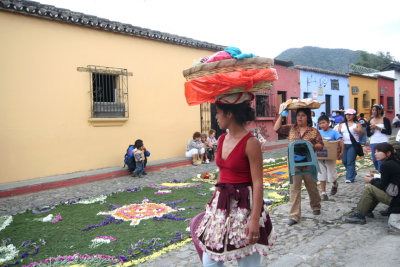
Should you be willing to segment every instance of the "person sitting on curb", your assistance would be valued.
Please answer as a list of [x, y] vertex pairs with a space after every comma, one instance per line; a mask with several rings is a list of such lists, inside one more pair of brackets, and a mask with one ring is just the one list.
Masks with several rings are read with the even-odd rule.
[[203, 133], [201, 135], [201, 142], [203, 146], [203, 147], [207, 153], [204, 153], [204, 157], [202, 163], [205, 164], [209, 164], [211, 158], [208, 157], [208, 152], [210, 148], [208, 146], [207, 138], [207, 134]]
[[[321, 198], [323, 202], [329, 200], [326, 191], [326, 181], [328, 180], [332, 185], [330, 194], [334, 196], [337, 192], [339, 184], [337, 183], [338, 175], [336, 169], [336, 160], [330, 160], [318, 159], [318, 162], [321, 172], [322, 173], [318, 173], [318, 179], [320, 182], [322, 194], [321, 192]], [[335, 130], [329, 127], [329, 117], [325, 116], [320, 116], [318, 119], [318, 125], [321, 129], [319, 131], [323, 139], [332, 141], [339, 140], [340, 150], [339, 154], [337, 159], [341, 159], [343, 154], [344, 148], [344, 144], [342, 140], [342, 135]]]
[[266, 142], [265, 138], [261, 135], [261, 129], [257, 127], [255, 130], [254, 136], [257, 138], [261, 145], [262, 147]]
[[[376, 207], [379, 202], [389, 205], [388, 213], [400, 213], [400, 194], [398, 193], [398, 189], [400, 186], [400, 159], [395, 156], [393, 146], [387, 143], [380, 143], [375, 146], [375, 153], [376, 159], [383, 162], [380, 169], [381, 174], [381, 178], [374, 178], [369, 175], [365, 176], [364, 180], [367, 184], [365, 189], [357, 206], [356, 211], [354, 214], [345, 218], [345, 222], [352, 223], [365, 224], [366, 222], [365, 216]], [[396, 193], [394, 187], [397, 186], [397, 194]]]
[[134, 156], [136, 163], [136, 167], [132, 175], [132, 177], [137, 177], [137, 175], [140, 179], [144, 173], [144, 167], [145, 153], [145, 148], [142, 141], [140, 144], [139, 142], [135, 142]]
[[185, 154], [187, 158], [192, 158], [192, 165], [197, 166], [197, 158], [200, 157], [202, 163], [203, 161], [205, 150], [200, 140], [201, 136], [201, 133], [199, 132], [195, 132], [192, 139], [190, 139], [187, 145], [187, 149]]

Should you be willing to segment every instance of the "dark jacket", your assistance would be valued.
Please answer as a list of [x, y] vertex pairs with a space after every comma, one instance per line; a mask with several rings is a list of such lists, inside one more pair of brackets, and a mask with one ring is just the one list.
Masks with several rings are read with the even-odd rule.
[[[383, 134], [390, 135], [392, 134], [391, 122], [390, 121], [388, 118], [384, 117], [383, 120], [385, 129], [382, 129], [381, 133]], [[370, 126], [370, 122], [368, 122], [367, 125], [367, 136], [370, 137], [373, 133], [371, 131]]]
[[[371, 184], [384, 191], [385, 191], [390, 183], [396, 184], [400, 188], [400, 161], [393, 156], [392, 156], [383, 162], [380, 168], [381, 174], [381, 178], [375, 178], [370, 181]], [[393, 198], [389, 206], [389, 213], [400, 213], [400, 193], [397, 196]]]

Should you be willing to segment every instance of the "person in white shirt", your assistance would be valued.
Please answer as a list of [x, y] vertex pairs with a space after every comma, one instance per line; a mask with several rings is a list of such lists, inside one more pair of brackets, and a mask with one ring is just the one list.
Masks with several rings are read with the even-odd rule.
[[396, 114], [396, 115], [392, 121], [392, 126], [395, 128], [400, 127], [400, 114]]

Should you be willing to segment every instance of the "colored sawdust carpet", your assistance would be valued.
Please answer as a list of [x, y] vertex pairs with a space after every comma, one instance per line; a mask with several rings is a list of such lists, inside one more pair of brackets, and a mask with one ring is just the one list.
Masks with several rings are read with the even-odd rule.
[[132, 204], [123, 206], [112, 211], [106, 212], [99, 212], [98, 215], [110, 215], [117, 219], [121, 219], [125, 221], [131, 221], [131, 227], [139, 224], [141, 220], [149, 219], [156, 217], [161, 217], [165, 214], [172, 212], [177, 211], [177, 210], [170, 207], [163, 203], [160, 204], [156, 203], [148, 203], [148, 199], [144, 199], [141, 204]]

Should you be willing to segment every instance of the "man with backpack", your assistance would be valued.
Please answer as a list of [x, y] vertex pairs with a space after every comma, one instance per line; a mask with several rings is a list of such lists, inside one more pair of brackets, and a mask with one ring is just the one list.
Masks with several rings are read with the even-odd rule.
[[[136, 164], [134, 154], [134, 149], [139, 147], [144, 146], [143, 143], [144, 142], [140, 139], [137, 139], [134, 145], [129, 145], [129, 146], [124, 157], [124, 167], [127, 166], [130, 172], [133, 173], [136, 167]], [[150, 155], [150, 153], [145, 147], [144, 152], [145, 158], [143, 166], [145, 168], [147, 164], [147, 157], [151, 156]], [[143, 174], [144, 175], [148, 174], [144, 171]]]

